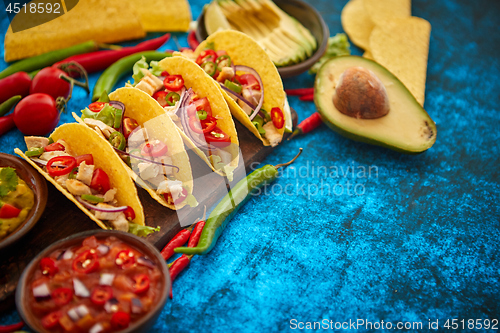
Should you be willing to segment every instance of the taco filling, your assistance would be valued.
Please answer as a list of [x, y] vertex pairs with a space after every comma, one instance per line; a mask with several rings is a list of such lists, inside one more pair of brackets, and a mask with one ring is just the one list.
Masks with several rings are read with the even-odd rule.
[[115, 184], [110, 184], [110, 178], [106, 172], [94, 164], [94, 159], [92, 154], [88, 154], [76, 156], [71, 150], [68, 144], [62, 139], [52, 143], [50, 138], [30, 136], [24, 138], [28, 149], [25, 153], [32, 161], [41, 166], [46, 173], [53, 178], [56, 182], [70, 193], [98, 219], [103, 221], [109, 226], [116, 230], [125, 231], [129, 231], [129, 222], [135, 219], [135, 213], [133, 208], [129, 206], [120, 206], [115, 197], [119, 189]]
[[130, 168], [132, 168], [149, 189], [154, 189], [157, 195], [163, 197], [166, 203], [171, 206], [177, 206], [183, 204], [196, 205], [196, 201], [181, 180], [176, 179], [175, 174], [179, 171], [179, 167], [173, 164], [172, 157], [166, 143], [153, 137], [144, 125], [140, 125], [135, 119], [125, 116], [125, 105], [117, 100], [107, 102], [94, 102], [82, 111], [82, 119], [85, 124], [95, 130], [99, 135], [110, 143], [118, 154]]

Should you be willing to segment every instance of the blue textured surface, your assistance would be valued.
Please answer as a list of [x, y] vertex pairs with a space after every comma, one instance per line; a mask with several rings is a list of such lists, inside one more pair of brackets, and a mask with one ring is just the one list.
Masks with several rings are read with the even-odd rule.
[[[500, 73], [498, 21], [500, 14], [500, 2], [494, 0], [477, 3], [454, 0], [413, 0], [412, 13], [431, 21], [432, 26], [425, 108], [438, 125], [437, 143], [428, 151], [418, 156], [407, 156], [384, 149], [350, 141], [332, 132], [325, 126], [306, 136], [281, 145], [264, 163], [276, 164], [289, 160], [301, 146], [305, 149], [303, 156], [262, 195], [251, 199], [231, 222], [210, 254], [196, 258], [174, 283], [174, 300], [167, 304], [152, 332], [192, 332], [205, 331], [250, 332], [291, 331], [291, 319], [306, 323], [325, 319], [340, 323], [361, 319], [378, 322], [413, 322], [422, 322], [425, 331], [429, 322], [438, 319], [441, 331], [446, 319], [499, 319], [499, 262], [500, 214], [499, 205]], [[346, 0], [307, 0], [321, 12], [332, 33], [341, 32], [340, 15]], [[21, 135], [15, 130], [0, 138], [0, 151], [12, 153], [12, 147], [22, 143]], [[314, 111], [314, 104], [292, 97], [289, 101], [302, 120]], [[311, 87], [314, 77], [305, 74], [283, 81], [286, 88]], [[74, 109], [87, 104], [90, 98], [79, 92], [70, 104]], [[17, 312], [0, 315], [0, 324], [18, 321]], [[201, 12], [202, 1], [190, 1], [194, 18]], [[182, 45], [186, 44], [184, 34], [177, 34]], [[67, 113], [61, 121], [72, 121]], [[91, 75], [91, 83], [95, 82], [97, 75]], [[1, 31], [6, 29], [5, 15]], [[167, 47], [176, 48], [171, 40]], [[0, 61], [0, 69], [7, 65]]]

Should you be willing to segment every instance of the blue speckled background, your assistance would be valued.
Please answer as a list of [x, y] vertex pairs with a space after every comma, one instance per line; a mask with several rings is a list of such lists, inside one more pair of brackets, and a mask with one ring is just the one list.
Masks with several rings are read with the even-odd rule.
[[[373, 322], [413, 322], [422, 322], [426, 331], [429, 322], [438, 319], [441, 331], [446, 319], [498, 319], [500, 313], [499, 298], [500, 256], [498, 242], [500, 237], [499, 182], [500, 97], [500, 37], [499, 32], [500, 2], [493, 0], [478, 3], [455, 0], [413, 0], [412, 14], [430, 20], [432, 27], [425, 108], [438, 125], [437, 143], [428, 151], [418, 156], [409, 156], [345, 139], [323, 126], [309, 135], [281, 145], [264, 163], [275, 164], [289, 160], [301, 146], [305, 149], [303, 156], [261, 196], [252, 198], [227, 227], [214, 250], [208, 255], [195, 258], [189, 267], [174, 283], [174, 300], [167, 304], [152, 332], [201, 332], [205, 331], [248, 332], [291, 331], [294, 323], [327, 320], [340, 323], [362, 319]], [[321, 12], [332, 34], [341, 31], [340, 12], [347, 0], [306, 0]], [[16, 130], [0, 138], [0, 151], [11, 153], [13, 146], [22, 144], [21, 136]], [[302, 120], [314, 111], [314, 104], [291, 97], [289, 101]], [[311, 87], [315, 78], [304, 73], [299, 77], [283, 80], [286, 88]], [[76, 109], [90, 102], [90, 98], [79, 91], [69, 105]], [[18, 321], [17, 312], [0, 315], [0, 324]], [[191, 0], [194, 18], [200, 13], [204, 1]], [[186, 45], [185, 34], [177, 34], [181, 45]], [[1, 27], [4, 32], [8, 24], [4, 13]], [[72, 121], [67, 113], [61, 121]], [[361, 54], [361, 50], [353, 48], [353, 54]], [[172, 39], [166, 47], [175, 48]], [[91, 83], [95, 82], [97, 75], [91, 75]], [[0, 69], [7, 65], [0, 61]]]

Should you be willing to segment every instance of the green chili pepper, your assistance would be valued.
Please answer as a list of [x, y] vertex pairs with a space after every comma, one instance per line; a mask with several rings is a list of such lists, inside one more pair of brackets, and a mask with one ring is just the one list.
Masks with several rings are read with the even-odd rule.
[[54, 142], [53, 138], [49, 136], [48, 140], [48, 144], [50, 144], [54, 143]]
[[50, 66], [73, 55], [87, 53], [98, 50], [98, 44], [94, 41], [88, 41], [83, 43], [66, 48], [49, 52], [36, 56], [18, 61], [0, 72], [0, 79], [21, 71], [30, 72]]
[[114, 125], [113, 127], [116, 129], [119, 129], [121, 125], [122, 122], [123, 110], [116, 108], [115, 107], [116, 112], [115, 110]]
[[131, 72], [134, 64], [144, 56], [148, 62], [161, 60], [166, 57], [170, 57], [172, 53], [167, 53], [155, 51], [147, 51], [143, 52], [139, 52], [123, 58], [117, 61], [104, 71], [95, 84], [93, 92], [92, 101], [96, 101], [105, 92], [113, 91], [113, 88], [120, 78], [126, 74]]
[[44, 148], [30, 148], [29, 150], [25, 152], [25, 155], [29, 157], [37, 157], [43, 154], [44, 152]]
[[210, 61], [204, 61], [206, 62], [202, 63], [201, 68], [210, 76], [214, 76], [216, 72], [217, 68], [216, 64], [214, 62]]
[[227, 224], [240, 208], [252, 195], [255, 191], [259, 191], [261, 187], [274, 181], [277, 177], [279, 168], [287, 166], [295, 161], [302, 152], [302, 147], [300, 151], [290, 162], [274, 166], [270, 165], [266, 165], [254, 171], [244, 179], [237, 183], [219, 203], [212, 212], [206, 221], [206, 223], [196, 247], [180, 247], [173, 249], [177, 253], [182, 253], [190, 255], [195, 254], [205, 254], [211, 251]]
[[124, 150], [126, 145], [126, 140], [123, 134], [118, 131], [112, 132], [108, 140], [112, 145], [114, 147], [120, 150]]
[[0, 105], [0, 117], [3, 116], [9, 112], [12, 108], [22, 97], [21, 95], [16, 95], [7, 100], [1, 104]]
[[103, 198], [92, 195], [84, 194], [80, 196], [82, 199], [93, 203], [100, 203], [104, 202], [104, 200]]
[[216, 59], [216, 63], [218, 66], [218, 67], [220, 71], [223, 67], [227, 67], [231, 66], [231, 59], [229, 55], [221, 55]]
[[264, 118], [264, 123], [268, 123], [267, 122], [272, 120], [271, 116], [270, 115], [267, 111], [262, 108], [258, 111], [263, 114], [265, 119]]
[[78, 167], [76, 167], [72, 169], [68, 175], [68, 179], [76, 179], [76, 178], [78, 171]]
[[168, 105], [173, 106], [180, 100], [180, 96], [178, 93], [174, 92], [171, 92], [166, 95], [166, 101]]
[[242, 86], [236, 83], [229, 81], [231, 80], [226, 79], [224, 85], [228, 88], [237, 93], [240, 94], [242, 90]]
[[252, 122], [257, 129], [258, 131], [261, 135], [265, 135], [266, 131], [265, 130], [262, 126], [263, 126], [264, 122], [263, 118], [261, 116], [257, 115]]
[[204, 120], [206, 119], [208, 114], [207, 113], [205, 110], [200, 110], [198, 111], [197, 112], [197, 116], [199, 120]]

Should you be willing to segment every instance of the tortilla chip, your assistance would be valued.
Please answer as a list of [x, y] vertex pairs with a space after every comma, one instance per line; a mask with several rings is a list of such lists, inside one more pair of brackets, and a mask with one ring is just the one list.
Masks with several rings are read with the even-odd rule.
[[396, 19], [389, 21], [387, 25], [383, 26], [378, 26], [374, 29], [370, 38], [370, 48], [375, 60], [399, 78], [415, 97], [419, 103], [423, 106], [425, 98], [425, 87], [429, 46], [431, 27], [430, 23], [424, 19], [416, 17], [411, 17], [406, 19]]
[[[201, 98], [206, 97], [208, 98], [214, 116], [218, 116], [218, 127], [230, 136], [232, 144], [223, 150], [230, 152], [232, 159], [230, 166], [235, 169], [238, 166], [239, 144], [234, 122], [232, 118], [227, 104], [216, 82], [202, 69], [194, 62], [185, 58], [178, 53], [172, 57], [165, 58], [159, 62], [160, 69], [167, 71], [171, 75], [182, 75], [185, 85], [188, 89], [192, 88], [196, 95]], [[226, 174], [221, 170], [216, 170], [208, 159], [205, 153], [195, 146], [193, 142], [179, 128], [179, 131], [188, 147], [194, 151], [201, 158], [217, 173], [224, 176]], [[227, 175], [229, 179], [232, 176]]]
[[[213, 43], [215, 50], [225, 50], [231, 58], [232, 63], [236, 65], [242, 65], [250, 67], [256, 70], [259, 74], [263, 82], [264, 96], [264, 101], [262, 107], [269, 113], [273, 107], [278, 107], [284, 110], [286, 96], [281, 78], [277, 69], [264, 49], [259, 46], [257, 42], [244, 33], [232, 30], [226, 30], [224, 31], [219, 31], [211, 35], [203, 42], [198, 46], [194, 53], [196, 57], [205, 49], [208, 43]], [[226, 92], [219, 87], [218, 83], [211, 79], [222, 92], [231, 111], [234, 116], [257, 137], [262, 140], [265, 146], [269, 145], [268, 140], [262, 137], [245, 112]], [[277, 130], [282, 136], [285, 130], [285, 126]]]
[[191, 20], [191, 13], [189, 3], [185, 0], [125, 0], [135, 11], [139, 16], [140, 21], [145, 31], [188, 31]]
[[342, 27], [349, 37], [352, 42], [363, 49], [369, 50], [369, 37], [375, 25], [366, 11], [362, 0], [350, 0], [344, 7], [341, 14]]
[[372, 60], [374, 60], [372, 53], [368, 50], [364, 52], [362, 56], [365, 58]]
[[[140, 225], [144, 225], [145, 220], [143, 208], [138, 196], [136, 187], [130, 178], [120, 159], [113, 150], [110, 145], [103, 144], [102, 140], [95, 131], [84, 125], [73, 123], [58, 126], [51, 135], [54, 141], [62, 139], [67, 143], [74, 156], [86, 154], [92, 154], [95, 166], [105, 171], [109, 178], [111, 187], [118, 188], [115, 198], [120, 206], [131, 206], [134, 210], [136, 216], [133, 222]], [[79, 208], [103, 229], [108, 229], [104, 222], [100, 220], [77, 200], [72, 194], [59, 184], [52, 177], [29, 158], [20, 150], [16, 147], [15, 152], [22, 157], [28, 162], [71, 201], [75, 203]]]
[[[103, 43], [111, 43], [144, 37], [145, 33], [137, 16], [131, 7], [119, 0], [80, 0], [77, 5], [65, 14], [53, 20], [26, 30], [13, 33], [10, 26], [5, 37], [5, 61], [11, 61], [41, 54], [51, 51], [64, 48], [91, 40]], [[13, 20], [27, 20], [22, 10]]]
[[364, 5], [365, 11], [369, 16], [374, 24], [380, 26], [385, 25], [387, 21], [397, 18], [411, 17], [411, 0], [362, 0]]

